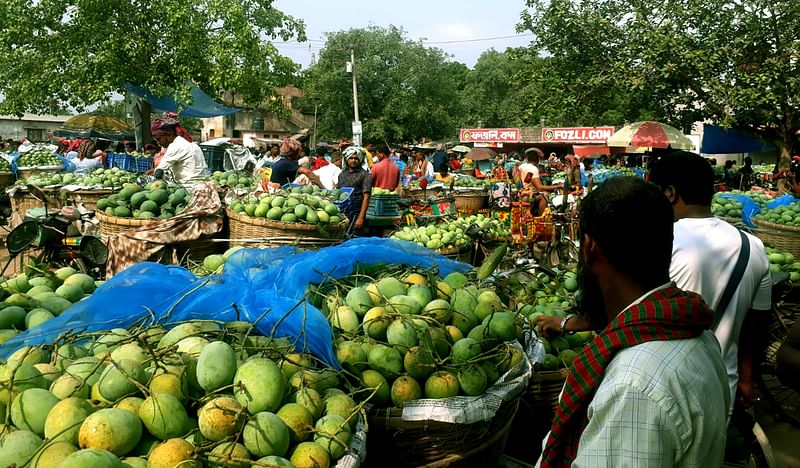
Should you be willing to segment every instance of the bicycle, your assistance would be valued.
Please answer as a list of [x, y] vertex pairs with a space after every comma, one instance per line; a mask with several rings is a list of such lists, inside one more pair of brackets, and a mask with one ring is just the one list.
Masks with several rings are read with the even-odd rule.
[[46, 264], [50, 266], [70, 266], [97, 279], [101, 279], [105, 273], [105, 264], [108, 258], [108, 248], [99, 238], [88, 235], [74, 237], [68, 235], [70, 226], [74, 222], [84, 223], [94, 216], [94, 211], [89, 211], [70, 217], [63, 211], [55, 215], [50, 213], [47, 205], [46, 196], [41, 189], [33, 185], [28, 185], [27, 189], [34, 198], [44, 203], [45, 212], [43, 217], [23, 222], [11, 231], [6, 238], [6, 246], [10, 256], [0, 275], [4, 274], [8, 267], [18, 256], [27, 251], [36, 252], [32, 256], [38, 264]]

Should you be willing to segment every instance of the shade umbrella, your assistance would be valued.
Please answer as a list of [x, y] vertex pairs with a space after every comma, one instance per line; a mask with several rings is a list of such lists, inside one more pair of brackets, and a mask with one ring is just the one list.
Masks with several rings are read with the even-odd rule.
[[497, 155], [497, 153], [491, 149], [479, 147], [480, 148], [474, 148], [467, 153], [463, 158], [468, 159], [475, 161], [494, 159]]
[[453, 147], [452, 146], [452, 151], [457, 152], [461, 152], [466, 153], [470, 151], [472, 149], [464, 145], [457, 145]]
[[676, 149], [689, 150], [693, 149], [693, 143], [679, 130], [669, 125], [653, 121], [643, 121], [633, 123], [622, 128], [613, 134], [607, 141], [608, 147], [627, 147], [671, 149]]
[[101, 138], [113, 140], [128, 139], [135, 139], [133, 126], [126, 121], [122, 119], [109, 115], [97, 113], [90, 113], [77, 115], [65, 121], [60, 128], [54, 131], [54, 135], [63, 137], [82, 138]]

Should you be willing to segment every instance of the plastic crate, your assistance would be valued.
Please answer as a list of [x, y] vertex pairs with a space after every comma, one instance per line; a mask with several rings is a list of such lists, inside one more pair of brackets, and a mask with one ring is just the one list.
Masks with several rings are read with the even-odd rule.
[[351, 205], [353, 188], [351, 187], [343, 187], [345, 188], [339, 189], [341, 193], [347, 193], [348, 195], [344, 200], [340, 201], [333, 201], [334, 205], [338, 207], [339, 211], [346, 214], [349, 210]]
[[136, 172], [143, 173], [148, 171], [154, 168], [154, 158], [136, 158]]
[[133, 172], [137, 172], [137, 163], [136, 158], [127, 154], [110, 154], [107, 159], [109, 168], [118, 168], [126, 171]]
[[205, 161], [210, 172], [215, 172], [217, 171], [224, 172], [225, 149], [220, 147], [212, 146], [204, 146], [200, 145], [204, 155]]
[[367, 215], [374, 216], [381, 216], [385, 217], [392, 216], [399, 216], [399, 211], [397, 203], [399, 199], [398, 195], [381, 195], [370, 197], [367, 211]]

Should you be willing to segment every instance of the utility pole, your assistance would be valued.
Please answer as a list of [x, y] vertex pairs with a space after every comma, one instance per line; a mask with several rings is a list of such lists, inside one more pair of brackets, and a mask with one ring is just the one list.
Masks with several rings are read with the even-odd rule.
[[362, 133], [361, 124], [359, 117], [359, 110], [357, 90], [357, 81], [355, 65], [355, 60], [354, 49], [351, 49], [351, 60], [349, 64], [352, 75], [353, 97], [354, 111], [353, 134], [353, 144], [359, 146], [361, 145], [361, 137]]

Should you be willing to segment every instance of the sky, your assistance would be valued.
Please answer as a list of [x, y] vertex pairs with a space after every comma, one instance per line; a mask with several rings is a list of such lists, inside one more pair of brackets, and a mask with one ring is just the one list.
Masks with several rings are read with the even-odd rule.
[[[304, 21], [306, 26], [307, 43], [275, 43], [282, 54], [291, 58], [305, 68], [311, 63], [312, 54], [318, 55], [324, 44], [324, 33], [366, 27], [372, 24], [385, 27], [391, 25], [402, 27], [411, 40], [420, 40], [433, 47], [437, 47], [452, 55], [452, 59], [472, 67], [482, 52], [491, 48], [502, 51], [509, 47], [525, 46], [532, 40], [530, 34], [517, 35], [515, 28], [524, 7], [524, 0], [494, 0], [490, 1], [464, 0], [413, 0], [397, 1], [375, 0], [276, 0], [273, 6], [283, 12]], [[444, 43], [452, 41], [470, 41], [466, 42]]]

